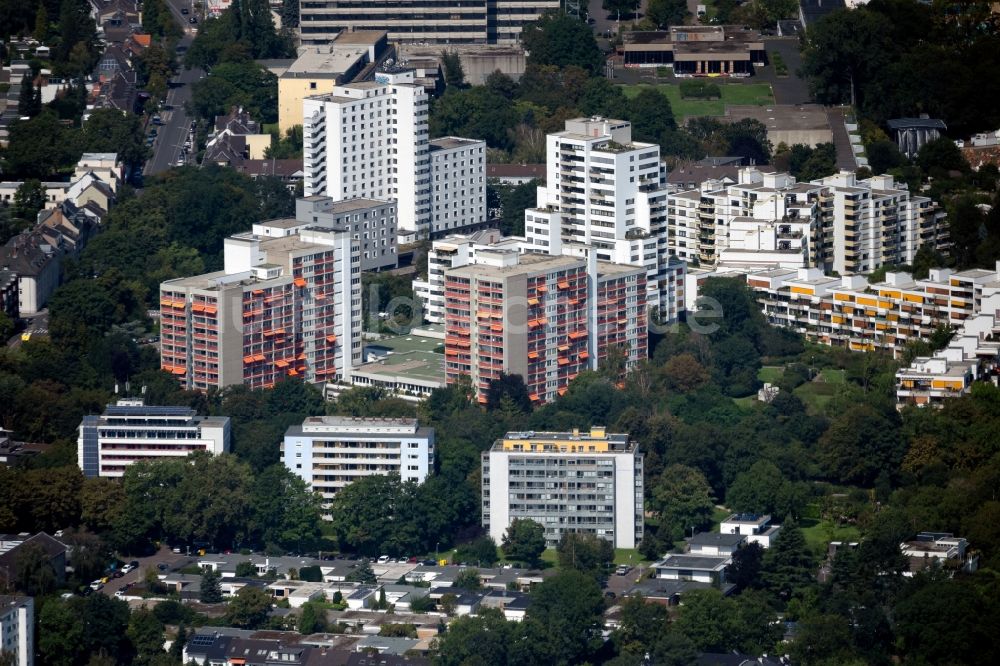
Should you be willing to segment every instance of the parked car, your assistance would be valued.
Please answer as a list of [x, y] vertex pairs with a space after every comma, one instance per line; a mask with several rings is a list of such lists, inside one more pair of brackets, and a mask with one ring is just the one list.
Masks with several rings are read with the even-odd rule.
[[189, 23], [192, 24], [196, 24], [197, 22], [197, 18], [193, 16], [192, 15], [189, 19]]
[[385, 564], [389, 562], [391, 558], [387, 555], [383, 555], [378, 558], [377, 562], [380, 564]]
[[126, 574], [136, 569], [137, 567], [130, 563], [125, 565], [124, 565], [121, 570], [121, 574]]
[[116, 570], [111, 574], [111, 578], [115, 579], [120, 578], [124, 576], [124, 572], [121, 570]]
[[184, 7], [185, 8], [181, 8], [181, 13], [184, 15], [190, 14], [188, 8]]
[[121, 598], [125, 596], [126, 592], [127, 591], [123, 588], [118, 590], [113, 595], [117, 598]]
[[152, 120], [153, 124], [158, 125], [162, 125], [163, 123], [161, 116], [157, 115], [152, 118]]
[[630, 567], [626, 565], [619, 565], [615, 571], [616, 575], [620, 575], [621, 576], [626, 575], [630, 572]]
[[98, 579], [89, 584], [89, 588], [95, 592], [100, 590], [103, 588], [104, 584], [101, 579]]
[[160, 563], [157, 565], [157, 569], [161, 571], [165, 571], [168, 569], [168, 565], [165, 563]]

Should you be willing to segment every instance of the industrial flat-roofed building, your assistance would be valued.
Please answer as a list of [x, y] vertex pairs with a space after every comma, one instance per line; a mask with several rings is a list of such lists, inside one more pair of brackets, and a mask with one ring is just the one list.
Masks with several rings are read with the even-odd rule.
[[187, 407], [163, 406], [148, 406], [138, 399], [123, 399], [107, 407], [103, 415], [86, 415], [79, 427], [78, 448], [78, 463], [86, 477], [122, 477], [128, 466], [136, 462], [185, 457], [197, 451], [205, 451], [216, 456], [230, 450], [230, 417], [204, 417]]
[[736, 26], [673, 26], [667, 31], [638, 31], [624, 33], [622, 49], [625, 67], [649, 67], [672, 66], [676, 76], [730, 76], [745, 77], [754, 74], [754, 66], [763, 66], [766, 62], [765, 48], [760, 32]]
[[636, 442], [630, 440], [628, 434], [608, 434], [605, 428], [594, 426], [587, 432], [509, 432], [482, 455], [482, 525], [498, 543], [514, 519], [530, 519], [544, 526], [546, 545], [555, 546], [565, 532], [584, 532], [612, 542], [616, 548], [635, 548], [643, 536], [643, 456]]
[[282, 460], [289, 470], [300, 477], [326, 500], [332, 500], [338, 491], [357, 480], [373, 475], [399, 474], [401, 481], [423, 482], [434, 466], [434, 428], [421, 427], [415, 418], [357, 418], [338, 416], [307, 417], [300, 426], [291, 426], [286, 432], [282, 447]]

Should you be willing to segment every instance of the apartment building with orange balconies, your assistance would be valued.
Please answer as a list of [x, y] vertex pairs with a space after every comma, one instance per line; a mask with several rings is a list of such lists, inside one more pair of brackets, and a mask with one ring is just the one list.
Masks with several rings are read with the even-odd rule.
[[343, 378], [361, 361], [360, 246], [347, 227], [301, 229], [295, 234], [280, 236], [282, 226], [295, 220], [277, 220], [254, 225], [253, 231], [232, 236], [225, 241], [225, 269], [218, 272], [166, 281], [160, 287], [161, 323], [161, 368], [174, 375], [186, 389], [203, 390], [241, 384], [254, 388], [267, 388], [286, 378], [297, 377], [314, 384]]
[[566, 391], [570, 382], [582, 371], [594, 368], [616, 348], [623, 354], [626, 371], [647, 355], [646, 285], [644, 268], [600, 262], [594, 257], [553, 256], [498, 249], [479, 252], [476, 263], [445, 270], [445, 328], [446, 380], [451, 384], [468, 375], [480, 402], [485, 402], [490, 382], [504, 374], [520, 374], [534, 403], [550, 402]]

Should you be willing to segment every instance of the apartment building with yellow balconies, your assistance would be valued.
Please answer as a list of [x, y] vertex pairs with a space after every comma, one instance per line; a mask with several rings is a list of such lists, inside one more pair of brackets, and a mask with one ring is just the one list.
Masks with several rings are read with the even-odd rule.
[[778, 269], [747, 274], [747, 283], [754, 291], [768, 321], [774, 325], [791, 328], [820, 343], [844, 347], [854, 351], [885, 350], [897, 355], [913, 340], [926, 340], [939, 328], [959, 329], [967, 319], [981, 313], [985, 303], [988, 308], [1000, 290], [1000, 265], [996, 271], [979, 269], [957, 272], [946, 269], [933, 269], [926, 279], [915, 279], [904, 273], [887, 273], [884, 282], [872, 283], [862, 276], [831, 277], [814, 268], [793, 270]]

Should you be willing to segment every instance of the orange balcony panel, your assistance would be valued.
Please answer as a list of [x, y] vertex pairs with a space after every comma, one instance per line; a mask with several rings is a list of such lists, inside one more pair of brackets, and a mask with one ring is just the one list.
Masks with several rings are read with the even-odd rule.
[[293, 279], [293, 283], [296, 287], [300, 287], [301, 288], [306, 286], [307, 284], [305, 279], [300, 277], [297, 277]]
[[558, 365], [561, 366], [565, 366], [569, 364], [570, 363], [569, 359], [563, 357], [558, 359]]

